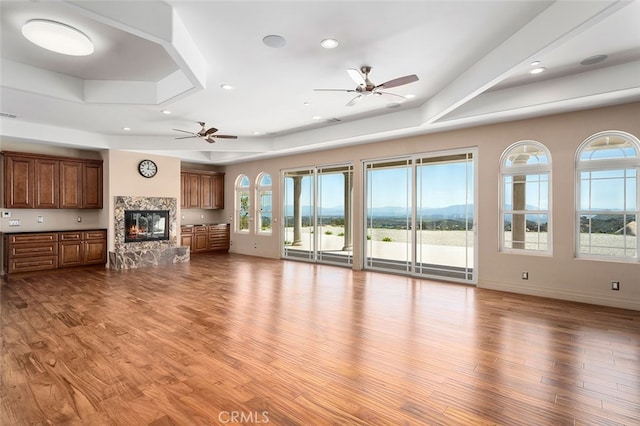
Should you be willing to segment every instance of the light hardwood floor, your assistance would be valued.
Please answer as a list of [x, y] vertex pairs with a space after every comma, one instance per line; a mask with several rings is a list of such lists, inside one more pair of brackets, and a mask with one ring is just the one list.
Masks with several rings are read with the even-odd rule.
[[191, 263], [118, 272], [108, 270], [64, 271], [13, 278], [1, 285], [2, 369], [0, 425], [205, 425], [228, 424], [317, 425], [449, 425], [490, 424], [513, 425], [640, 425], [640, 312], [543, 299], [393, 275], [355, 271], [338, 267], [223, 254], [194, 256]]

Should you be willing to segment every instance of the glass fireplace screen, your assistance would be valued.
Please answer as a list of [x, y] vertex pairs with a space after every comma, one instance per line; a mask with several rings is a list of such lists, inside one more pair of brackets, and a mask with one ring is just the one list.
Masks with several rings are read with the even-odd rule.
[[125, 213], [125, 242], [160, 241], [169, 239], [169, 210], [127, 210]]

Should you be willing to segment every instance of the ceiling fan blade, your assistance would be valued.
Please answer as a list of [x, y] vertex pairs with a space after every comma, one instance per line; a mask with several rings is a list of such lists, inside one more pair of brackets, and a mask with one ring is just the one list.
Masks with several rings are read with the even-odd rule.
[[362, 97], [362, 95], [357, 95], [357, 96], [351, 99], [345, 106], [352, 106], [358, 102]]
[[178, 139], [182, 139], [195, 138], [199, 136], [196, 135], [192, 135], [194, 136], [181, 137], [173, 138], [177, 140]]
[[418, 77], [415, 75], [408, 75], [402, 77], [391, 80], [376, 86], [376, 88], [386, 89], [403, 85], [418, 81]]
[[355, 83], [359, 85], [366, 85], [366, 81], [364, 76], [363, 76], [359, 70], [355, 69], [347, 69], [346, 71]]
[[232, 135], [210, 135], [207, 137], [211, 138], [215, 138], [230, 139], [236, 139], [239, 137]]
[[204, 136], [207, 136], [214, 133], [218, 131], [218, 130], [219, 129], [211, 127], [213, 128], [210, 128], [203, 133]]
[[210, 137], [205, 137], [204, 140], [209, 143], [211, 144], [216, 142], [215, 139], [214, 139]]
[[356, 90], [350, 89], [314, 89], [314, 91], [333, 91], [350, 92], [356, 92]]
[[400, 98], [404, 100], [407, 100], [407, 98], [401, 95], [396, 94], [388, 92], [385, 92], [377, 91], [374, 93], [382, 95], [391, 96], [398, 98]]
[[188, 133], [192, 135], [195, 135], [194, 132], [182, 130], [180, 129], [172, 129], [172, 130], [181, 132], [186, 133]]

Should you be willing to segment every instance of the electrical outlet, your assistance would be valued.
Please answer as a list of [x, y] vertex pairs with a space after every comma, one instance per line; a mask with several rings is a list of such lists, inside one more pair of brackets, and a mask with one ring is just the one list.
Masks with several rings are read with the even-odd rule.
[[523, 271], [521, 276], [522, 280], [528, 280], [529, 276], [528, 272], [527, 271]]
[[77, 221], [78, 223], [82, 222], [82, 217], [80, 216], [77, 217]]
[[611, 281], [611, 290], [618, 291], [620, 290], [620, 282], [618, 281]]
[[9, 211], [3, 211], [2, 213], [2, 217], [5, 218], [10, 218], [11, 216], [11, 212]]
[[37, 223], [44, 223], [44, 217], [42, 216], [37, 216]]

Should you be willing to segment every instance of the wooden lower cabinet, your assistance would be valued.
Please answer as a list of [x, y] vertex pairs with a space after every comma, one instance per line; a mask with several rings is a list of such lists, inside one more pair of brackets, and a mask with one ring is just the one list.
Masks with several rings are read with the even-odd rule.
[[191, 253], [205, 252], [223, 250], [228, 250], [230, 246], [230, 224], [220, 224], [216, 225], [181, 226], [181, 245], [190, 247]]
[[82, 231], [67, 231], [40, 233], [3, 234], [4, 252], [4, 267], [7, 274], [22, 272], [29, 272], [47, 270], [75, 266], [97, 264], [106, 264], [107, 250], [106, 230], [86, 230]]
[[102, 230], [97, 230], [93, 231], [80, 231], [64, 232], [60, 233], [59, 252], [59, 267], [63, 267], [106, 263], [106, 231]]
[[3, 234], [4, 254], [4, 267], [7, 274], [19, 272], [26, 272], [48, 270], [58, 268], [58, 233], [30, 233], [28, 234]]

